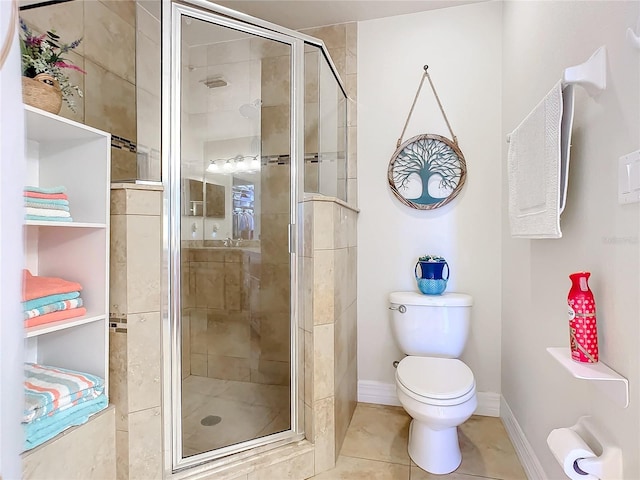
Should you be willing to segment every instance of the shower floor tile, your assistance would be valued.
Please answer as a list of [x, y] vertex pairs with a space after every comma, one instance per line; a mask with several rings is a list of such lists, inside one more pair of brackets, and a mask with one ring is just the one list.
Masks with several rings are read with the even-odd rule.
[[[268, 385], [226, 380], [221, 380], [197, 376], [189, 376], [183, 382], [182, 402], [183, 452], [185, 456], [193, 455], [288, 429], [290, 420], [289, 393], [289, 386]], [[219, 423], [217, 418], [212, 421], [211, 417], [219, 417]]]

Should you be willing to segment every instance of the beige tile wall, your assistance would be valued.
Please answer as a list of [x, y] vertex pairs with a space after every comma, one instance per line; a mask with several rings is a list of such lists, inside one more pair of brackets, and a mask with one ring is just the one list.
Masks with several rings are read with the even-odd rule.
[[[273, 163], [263, 164], [261, 169], [260, 222], [261, 228], [260, 241], [262, 250], [261, 269], [259, 281], [259, 290], [253, 310], [252, 335], [260, 350], [257, 360], [257, 374], [252, 376], [253, 382], [286, 385], [291, 383], [290, 372], [291, 368], [290, 359], [291, 342], [290, 321], [291, 300], [289, 251], [288, 244], [288, 227], [290, 219], [290, 164]], [[262, 103], [261, 126], [262, 156], [290, 154], [290, 54], [289, 49], [274, 48], [265, 44], [261, 66], [261, 95]]]
[[[66, 44], [83, 37], [82, 43], [68, 57], [73, 63], [86, 71], [86, 75], [76, 72], [70, 74], [71, 83], [79, 86], [84, 93], [84, 98], [76, 98], [76, 112], [71, 111], [64, 102], [60, 115], [108, 132], [135, 143], [137, 139], [136, 118], [136, 5], [134, 0], [97, 1], [72, 1], [25, 10], [20, 14], [23, 19], [34, 31], [39, 32], [54, 29]], [[127, 148], [112, 148], [112, 180], [136, 179], [136, 153]]]
[[[319, 196], [304, 203], [305, 233], [303, 243], [303, 308], [305, 339], [305, 410], [311, 419], [305, 417], [305, 430], [309, 439], [316, 444], [315, 472], [319, 473], [334, 466], [355, 408], [357, 396], [356, 281], [357, 238], [356, 233], [357, 212], [356, 181], [356, 79], [357, 23], [350, 23], [306, 30], [303, 32], [324, 40], [347, 90], [348, 163], [346, 167], [348, 204]], [[313, 110], [313, 97], [305, 98], [305, 113]], [[304, 172], [311, 174], [310, 183], [314, 181], [314, 169], [306, 167]]]
[[357, 240], [355, 234], [357, 211], [340, 201], [323, 196], [311, 196], [304, 204], [304, 221], [314, 227], [306, 232], [303, 243], [302, 275], [304, 287], [302, 313], [304, 317], [305, 341], [305, 409], [312, 418], [305, 418], [305, 429], [308, 439], [314, 442], [316, 449], [315, 468], [318, 473], [333, 467], [345, 437], [347, 429], [355, 408], [357, 396], [356, 281], [356, 271]]
[[136, 179], [160, 181], [161, 177], [160, 159], [161, 127], [161, 33], [159, 15], [159, 2], [153, 3], [146, 2], [142, 4], [136, 1], [136, 43], [135, 68], [137, 80], [136, 85], [137, 127], [137, 140], [138, 146]]
[[[162, 192], [159, 188], [129, 184], [113, 184], [111, 198], [111, 245], [110, 312], [112, 327], [110, 333], [110, 402], [116, 406], [115, 436], [118, 479], [137, 479], [162, 478], [161, 357], [160, 283], [161, 275], [161, 216]], [[155, 244], [158, 248], [149, 248]]]
[[95, 415], [85, 424], [77, 427], [73, 427], [56, 437], [54, 441], [48, 442], [22, 455], [23, 465], [22, 479], [26, 480], [71, 479], [95, 480], [112, 479], [116, 478], [116, 468], [114, 414], [115, 410], [112, 405]]
[[[347, 95], [347, 154], [348, 161], [345, 169], [341, 164], [338, 169], [339, 175], [338, 180], [343, 180], [346, 171], [346, 197], [349, 205], [357, 206], [356, 170], [357, 162], [356, 142], [357, 116], [356, 102], [357, 98], [357, 23], [353, 22], [322, 27], [318, 27], [302, 30], [306, 34], [323, 40], [345, 87]], [[318, 65], [318, 52], [308, 48], [305, 54], [305, 152], [318, 152], [317, 130], [318, 114], [318, 91], [317, 87]], [[305, 192], [318, 192], [318, 164], [305, 164]], [[338, 195], [342, 194], [341, 190], [345, 183], [338, 181]], [[345, 136], [339, 135], [338, 139], [340, 143]], [[338, 145], [339, 151], [342, 151], [342, 145]], [[339, 108], [339, 112], [345, 111]]]

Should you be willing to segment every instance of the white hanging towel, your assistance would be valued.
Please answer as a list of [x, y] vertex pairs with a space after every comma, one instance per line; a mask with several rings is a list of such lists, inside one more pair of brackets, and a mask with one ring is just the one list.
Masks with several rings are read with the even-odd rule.
[[566, 201], [570, 146], [574, 106], [574, 93], [572, 85], [565, 86], [564, 91], [560, 80], [545, 97], [509, 136], [508, 165], [509, 214], [511, 234], [514, 237], [535, 239], [554, 238], [561, 238], [560, 215], [564, 208]]

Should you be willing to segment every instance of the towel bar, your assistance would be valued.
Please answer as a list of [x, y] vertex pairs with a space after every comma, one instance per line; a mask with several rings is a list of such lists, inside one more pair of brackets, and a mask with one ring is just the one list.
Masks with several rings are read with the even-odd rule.
[[571, 67], [565, 69], [563, 79], [563, 85], [573, 84], [583, 86], [592, 97], [606, 88], [606, 46], [600, 46], [587, 61], [579, 65]]

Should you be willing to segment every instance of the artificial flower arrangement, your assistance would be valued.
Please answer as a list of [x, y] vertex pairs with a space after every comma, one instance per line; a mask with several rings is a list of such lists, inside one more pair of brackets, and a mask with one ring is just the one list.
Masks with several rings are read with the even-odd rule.
[[419, 257], [418, 261], [427, 262], [444, 262], [446, 261], [444, 257], [435, 255], [426, 255]]
[[[78, 47], [81, 42], [82, 38], [75, 41], [70, 44], [64, 44], [60, 42], [60, 37], [52, 30], [38, 36], [34, 35], [21, 18], [20, 23], [22, 33], [20, 41], [22, 61], [22, 73], [24, 77], [33, 78], [40, 74], [48, 74], [58, 83], [63, 99], [71, 110], [75, 112], [75, 104], [72, 97], [76, 94], [81, 98], [83, 94], [79, 87], [71, 84], [68, 75], [63, 71], [67, 69], [74, 70], [86, 74], [83, 70], [70, 62], [62, 56]], [[55, 86], [55, 82], [49, 81], [48, 84]]]

